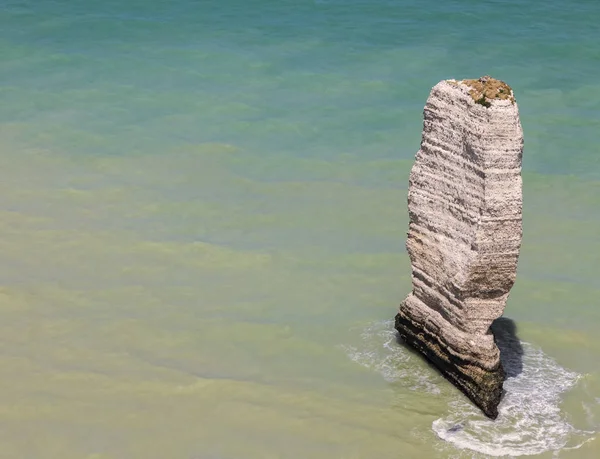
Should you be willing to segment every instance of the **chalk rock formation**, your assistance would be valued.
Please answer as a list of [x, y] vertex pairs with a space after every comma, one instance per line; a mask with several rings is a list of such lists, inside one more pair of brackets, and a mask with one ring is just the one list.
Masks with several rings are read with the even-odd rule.
[[412, 291], [401, 304], [394, 324], [404, 341], [418, 350], [440, 369], [444, 376], [462, 391], [490, 418], [496, 418], [505, 375], [490, 326], [493, 321], [502, 315], [509, 292], [515, 280], [522, 233], [522, 189], [521, 170], [523, 138], [517, 106], [511, 87], [488, 76], [476, 80], [443, 80], [432, 89], [424, 110], [424, 123], [421, 146], [410, 174], [408, 200], [410, 222], [406, 245], [412, 264]]

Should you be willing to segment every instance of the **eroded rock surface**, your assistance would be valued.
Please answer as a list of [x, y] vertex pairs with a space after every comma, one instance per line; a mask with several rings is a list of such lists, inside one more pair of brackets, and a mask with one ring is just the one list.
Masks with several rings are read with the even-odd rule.
[[489, 417], [496, 418], [505, 375], [490, 326], [493, 321], [502, 315], [510, 289], [514, 285], [522, 234], [522, 192], [521, 169], [523, 138], [517, 105], [511, 87], [488, 76], [475, 80], [449, 80], [440, 82], [432, 89], [424, 110], [424, 123], [421, 146], [410, 174], [408, 200], [410, 222], [406, 246], [411, 259], [413, 290], [401, 304], [395, 322], [396, 329], [404, 340], [422, 353], [432, 362]]

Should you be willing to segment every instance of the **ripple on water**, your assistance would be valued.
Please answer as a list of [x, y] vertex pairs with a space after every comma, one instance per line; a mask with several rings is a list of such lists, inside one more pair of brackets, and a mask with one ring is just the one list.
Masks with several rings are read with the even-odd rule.
[[350, 346], [343, 346], [349, 357], [354, 361], [365, 367], [379, 372], [386, 381], [402, 383], [411, 389], [437, 394], [441, 393], [440, 389], [435, 382], [435, 376], [425, 368], [418, 368], [416, 360], [420, 358], [413, 354], [409, 350], [398, 344], [397, 339], [397, 334], [393, 326], [393, 320], [386, 320], [373, 323], [364, 329], [361, 334], [362, 343], [360, 347]]
[[[578, 448], [595, 437], [596, 432], [579, 430], [569, 423], [559, 407], [562, 394], [573, 388], [581, 376], [560, 366], [536, 347], [528, 343], [520, 342], [523, 348], [522, 367], [518, 373], [504, 382], [505, 395], [499, 407], [499, 416], [495, 421], [489, 420], [473, 405], [460, 394], [456, 392], [449, 404], [448, 414], [434, 421], [431, 427], [437, 436], [459, 449], [490, 456], [516, 456], [540, 454], [544, 452]], [[426, 368], [417, 368], [414, 361], [417, 357], [398, 343], [392, 321], [381, 321], [367, 326], [361, 334], [362, 343], [359, 347], [343, 346], [349, 357], [354, 361], [381, 374], [386, 381], [403, 383], [412, 390], [440, 394], [441, 390], [432, 373]]]
[[592, 438], [595, 433], [576, 429], [569, 423], [559, 407], [561, 395], [573, 387], [581, 376], [563, 368], [533, 345], [522, 342], [523, 352], [522, 372], [514, 377], [510, 377], [504, 382], [505, 395], [499, 407], [499, 417], [494, 421], [487, 419], [472, 405], [463, 398], [458, 398], [450, 402], [450, 410], [449, 414], [433, 422], [432, 428], [439, 437], [459, 448], [471, 450], [490, 456], [517, 456], [538, 454], [548, 451], [555, 451], [565, 448], [577, 448]]

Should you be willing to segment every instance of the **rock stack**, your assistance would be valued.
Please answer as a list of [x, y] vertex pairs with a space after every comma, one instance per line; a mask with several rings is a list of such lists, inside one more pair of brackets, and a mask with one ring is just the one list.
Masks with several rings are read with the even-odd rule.
[[410, 222], [406, 245], [412, 264], [412, 291], [401, 304], [395, 322], [395, 327], [405, 342], [418, 350], [489, 417], [496, 419], [505, 376], [490, 326], [502, 314], [511, 288], [514, 284], [522, 235], [522, 191], [521, 168], [523, 145], [523, 135], [513, 91], [506, 83], [489, 77], [474, 80], [448, 80], [440, 82], [432, 89], [424, 110], [424, 123], [421, 146], [410, 174], [408, 200]]

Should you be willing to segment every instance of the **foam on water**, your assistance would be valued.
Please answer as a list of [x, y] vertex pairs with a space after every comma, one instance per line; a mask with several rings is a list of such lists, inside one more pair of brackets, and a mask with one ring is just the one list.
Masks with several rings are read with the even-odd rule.
[[415, 360], [419, 357], [412, 355], [410, 351], [397, 343], [397, 335], [394, 329], [392, 320], [374, 322], [361, 332], [362, 345], [358, 348], [354, 346], [343, 346], [350, 358], [364, 367], [372, 369], [380, 373], [387, 382], [400, 382], [411, 389], [424, 391], [434, 394], [440, 394], [440, 389], [434, 380], [434, 375], [428, 372], [415, 367]]
[[[594, 438], [596, 432], [579, 430], [571, 425], [560, 410], [561, 396], [576, 385], [581, 376], [560, 366], [538, 348], [528, 343], [520, 342], [522, 349], [522, 360], [503, 352], [503, 363], [509, 376], [504, 384], [505, 394], [499, 408], [499, 417], [494, 421], [488, 419], [464, 397], [456, 391], [450, 401], [448, 414], [434, 421], [431, 427], [439, 438], [470, 455], [501, 456], [515, 457], [565, 449], [576, 449]], [[398, 343], [392, 321], [380, 321], [366, 327], [361, 334], [362, 345], [358, 346], [343, 346], [353, 361], [379, 372], [387, 382], [401, 382], [412, 390], [423, 391], [438, 395], [442, 393], [439, 384], [446, 384], [441, 378], [435, 382], [436, 375], [426, 369], [420, 369], [414, 364], [419, 357]], [[498, 343], [502, 351], [507, 348], [506, 335], [496, 334], [502, 341]]]
[[439, 437], [459, 448], [478, 452], [490, 456], [517, 456], [538, 454], [548, 451], [557, 451], [564, 448], [577, 448], [592, 438], [596, 432], [578, 430], [569, 423], [560, 409], [561, 395], [575, 386], [581, 375], [563, 368], [533, 345], [522, 342], [523, 352], [522, 372], [514, 377], [510, 377], [504, 382], [505, 395], [499, 407], [499, 417], [494, 421], [485, 418], [480, 411], [461, 396], [450, 402], [450, 413], [432, 423], [432, 428]]

